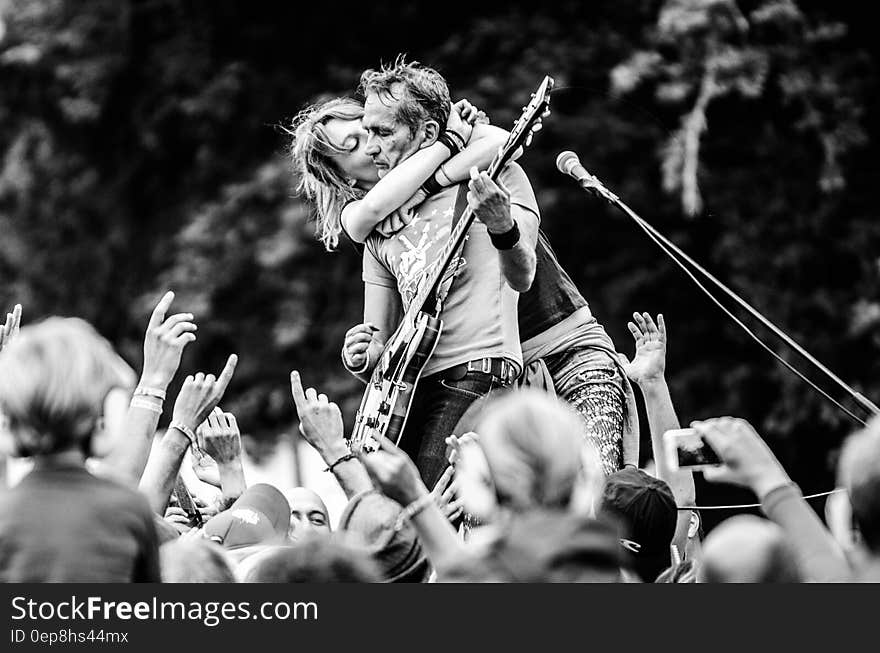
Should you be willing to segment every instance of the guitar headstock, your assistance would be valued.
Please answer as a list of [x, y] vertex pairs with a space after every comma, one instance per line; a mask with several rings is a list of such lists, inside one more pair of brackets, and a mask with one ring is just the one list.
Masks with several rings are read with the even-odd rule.
[[530, 102], [523, 108], [523, 112], [510, 131], [510, 135], [496, 158], [496, 165], [491, 166], [495, 170], [502, 168], [520, 147], [528, 147], [531, 143], [533, 134], [541, 129], [543, 119], [550, 115], [549, 102], [554, 83], [553, 77], [546, 76], [539, 87], [531, 96]]

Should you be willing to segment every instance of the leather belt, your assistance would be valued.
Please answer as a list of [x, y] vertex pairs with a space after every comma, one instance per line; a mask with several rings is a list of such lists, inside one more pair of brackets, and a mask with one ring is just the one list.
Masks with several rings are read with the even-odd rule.
[[493, 376], [501, 382], [507, 385], [511, 384], [515, 379], [517, 375], [517, 371], [514, 365], [506, 359], [500, 358], [487, 358], [489, 357], [470, 361], [452, 367], [439, 373], [440, 376], [452, 380], [459, 380], [465, 376], [468, 372], [477, 372]]

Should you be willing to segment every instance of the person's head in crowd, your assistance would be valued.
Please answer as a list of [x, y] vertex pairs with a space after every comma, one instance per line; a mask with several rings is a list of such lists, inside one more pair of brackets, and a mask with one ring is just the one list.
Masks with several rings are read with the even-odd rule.
[[485, 403], [476, 428], [476, 434], [463, 439], [456, 467], [456, 479], [467, 511], [481, 521], [490, 521], [498, 510], [521, 512], [535, 508], [545, 508], [574, 510], [583, 514], [590, 513], [595, 499], [599, 496], [604, 478], [598, 453], [584, 437], [582, 418], [564, 402], [537, 390], [522, 390], [501, 395]]
[[52, 317], [34, 325], [23, 327], [18, 335], [0, 354], [0, 410], [6, 417], [6, 431], [12, 439], [4, 446], [12, 455], [42, 457], [71, 452], [81, 453], [85, 458], [100, 449], [99, 453], [106, 453], [104, 444], [112, 440], [113, 434], [107, 435], [106, 414], [118, 415], [120, 411], [111, 409], [114, 402], [113, 389], [130, 389], [135, 373], [115, 352], [109, 342], [90, 325], [81, 319]]
[[305, 536], [293, 545], [272, 547], [259, 555], [259, 560], [243, 575], [242, 582], [263, 583], [321, 583], [342, 582], [365, 583], [380, 581], [379, 569], [366, 551], [352, 546], [329, 534], [312, 533]]
[[772, 522], [752, 515], [740, 515], [727, 519], [710, 532], [703, 545], [702, 560], [697, 573], [698, 582], [709, 583], [796, 583], [803, 582], [795, 554], [787, 543], [782, 529]]
[[168, 583], [232, 583], [236, 582], [230, 563], [224, 550], [221, 546], [202, 537], [183, 537], [164, 543], [160, 548], [160, 561], [162, 581]]
[[293, 542], [313, 532], [329, 534], [331, 530], [328, 510], [320, 496], [312, 490], [304, 487], [293, 487], [284, 494], [290, 507], [289, 537]]
[[855, 433], [848, 438], [843, 446], [838, 467], [839, 484], [847, 490], [851, 523], [854, 528], [856, 541], [860, 543], [865, 552], [873, 557], [880, 557], [880, 417], [874, 417], [865, 428]]
[[634, 467], [629, 466], [607, 477], [599, 510], [600, 515], [617, 519], [622, 528], [620, 544], [628, 552], [632, 567], [644, 582], [653, 582], [662, 571], [670, 567], [672, 561], [670, 547], [675, 532], [677, 520], [677, 509], [674, 497], [668, 484]]
[[269, 545], [287, 543], [290, 518], [290, 509], [287, 500], [281, 492], [272, 485], [262, 483], [249, 486], [236, 501], [226, 510], [213, 517], [204, 524], [204, 536], [231, 552], [237, 552], [236, 558], [240, 558], [257, 548]]
[[439, 582], [623, 582], [622, 569], [625, 561], [618, 543], [618, 529], [610, 523], [567, 511], [549, 510], [532, 510], [507, 523], [498, 537], [492, 540], [487, 550], [477, 555], [467, 555], [448, 565], [438, 577]]
[[400, 506], [374, 489], [356, 494], [347, 504], [340, 518], [339, 531], [347, 540], [349, 544], [365, 551], [376, 564], [378, 577], [381, 582], [426, 582], [431, 575], [431, 568], [412, 525], [407, 522], [398, 525]]

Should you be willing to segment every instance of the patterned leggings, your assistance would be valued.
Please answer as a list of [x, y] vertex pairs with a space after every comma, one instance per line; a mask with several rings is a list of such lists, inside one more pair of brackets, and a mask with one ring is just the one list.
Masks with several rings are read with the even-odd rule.
[[596, 447], [600, 455], [604, 472], [608, 475], [620, 470], [623, 465], [622, 445], [625, 401], [620, 373], [616, 365], [604, 352], [588, 349], [575, 349], [546, 357], [545, 362], [552, 377], [558, 396], [571, 404], [585, 419], [585, 435]]

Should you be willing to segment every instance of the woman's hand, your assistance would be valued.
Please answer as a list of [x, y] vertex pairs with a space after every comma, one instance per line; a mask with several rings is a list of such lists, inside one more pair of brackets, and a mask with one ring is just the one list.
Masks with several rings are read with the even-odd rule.
[[[445, 130], [456, 132], [461, 138], [463, 143], [466, 145], [470, 139], [473, 129], [473, 125], [476, 120], [477, 115], [477, 111], [470, 103], [465, 100], [461, 100], [451, 107]], [[463, 116], [462, 112], [468, 116], [472, 116], [471, 121]]]
[[141, 384], [151, 388], [166, 389], [178, 369], [185, 346], [196, 339], [197, 325], [192, 321], [194, 316], [189, 313], [174, 314], [166, 319], [166, 314], [175, 296], [170, 290], [163, 296], [154, 309], [149, 320], [144, 342], [144, 363]]

